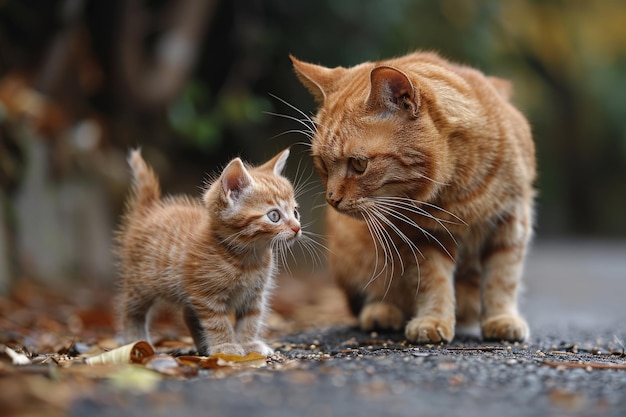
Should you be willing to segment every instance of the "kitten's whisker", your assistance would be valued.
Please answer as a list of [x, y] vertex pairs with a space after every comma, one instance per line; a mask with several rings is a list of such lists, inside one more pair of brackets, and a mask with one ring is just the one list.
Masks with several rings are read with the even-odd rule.
[[319, 253], [319, 247], [323, 248], [327, 250], [327, 248], [323, 245], [311, 238], [303, 234], [301, 239], [299, 241], [301, 247], [306, 250], [309, 255], [313, 261], [314, 267], [319, 266], [321, 267], [323, 263], [321, 257]]

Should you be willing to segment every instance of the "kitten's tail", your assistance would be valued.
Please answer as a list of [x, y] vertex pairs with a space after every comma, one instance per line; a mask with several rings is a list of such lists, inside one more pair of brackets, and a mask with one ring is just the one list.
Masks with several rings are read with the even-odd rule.
[[148, 207], [160, 199], [161, 193], [159, 182], [154, 172], [145, 162], [141, 156], [140, 149], [130, 150], [128, 157], [128, 162], [131, 169], [133, 180], [133, 191], [132, 198], [130, 202], [130, 206], [131, 210], [136, 211]]

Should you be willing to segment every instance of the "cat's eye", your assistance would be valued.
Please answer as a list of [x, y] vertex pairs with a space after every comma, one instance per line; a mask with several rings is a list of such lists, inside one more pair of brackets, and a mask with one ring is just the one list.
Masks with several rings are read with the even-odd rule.
[[296, 209], [294, 209], [294, 216], [296, 220], [299, 220], [300, 215], [298, 210]]
[[350, 158], [349, 163], [350, 161], [350, 165], [354, 171], [360, 174], [362, 174], [366, 169], [368, 164], [368, 160], [367, 159], [355, 158]]
[[276, 223], [281, 219], [281, 215], [279, 211], [274, 209], [274, 210], [269, 211], [267, 214], [267, 216], [272, 222]]

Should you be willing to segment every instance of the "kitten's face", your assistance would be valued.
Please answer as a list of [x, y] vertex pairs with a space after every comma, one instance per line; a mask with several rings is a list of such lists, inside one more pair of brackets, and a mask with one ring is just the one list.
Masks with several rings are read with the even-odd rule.
[[245, 167], [239, 159], [233, 160], [225, 169], [221, 177], [221, 197], [225, 204], [220, 214], [221, 219], [226, 228], [232, 229], [232, 243], [241, 244], [291, 244], [302, 235], [297, 202], [295, 201], [293, 188], [290, 182], [280, 174], [285, 164], [289, 151], [284, 151], [262, 166], [255, 168]]
[[326, 201], [341, 213], [357, 216], [375, 203], [376, 198], [389, 197], [408, 198], [427, 202], [436, 192], [436, 184], [442, 182], [438, 161], [446, 159], [446, 142], [436, 130], [429, 114], [407, 77], [400, 73], [384, 66], [382, 71], [370, 64], [347, 69], [341, 68], [329, 70], [324, 75], [319, 73], [320, 67], [297, 67], [301, 80], [315, 80], [309, 89], [319, 88], [318, 92], [323, 101], [315, 120], [317, 129], [312, 141], [312, 154], [315, 165], [326, 188]]

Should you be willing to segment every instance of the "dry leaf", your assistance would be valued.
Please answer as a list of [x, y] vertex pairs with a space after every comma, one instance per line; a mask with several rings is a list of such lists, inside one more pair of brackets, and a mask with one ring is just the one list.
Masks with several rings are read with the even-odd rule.
[[142, 363], [146, 358], [155, 354], [155, 351], [149, 343], [144, 341], [140, 341], [129, 344], [120, 347], [86, 359], [85, 362], [90, 365], [101, 364], [115, 364], [138, 363]]
[[176, 358], [180, 364], [187, 366], [194, 366], [203, 369], [216, 369], [222, 367], [252, 367], [256, 368], [266, 366], [266, 357], [256, 352], [252, 352], [244, 356], [229, 354], [218, 353], [208, 357], [194, 356], [180, 356]]
[[25, 355], [17, 352], [7, 346], [5, 346], [4, 350], [7, 355], [11, 358], [13, 365], [26, 365], [31, 363], [31, 360]]
[[217, 358], [217, 364], [220, 366], [249, 367], [262, 367], [266, 365], [266, 358], [265, 356], [255, 352], [251, 352], [244, 356], [218, 353], [210, 356], [209, 358]]
[[130, 366], [126, 366], [120, 370], [110, 375], [109, 379], [114, 387], [124, 391], [128, 390], [132, 390], [144, 392], [149, 392], [155, 390], [158, 384], [162, 380], [162, 376], [158, 373], [142, 366], [132, 365]]

